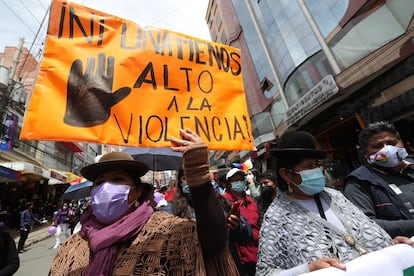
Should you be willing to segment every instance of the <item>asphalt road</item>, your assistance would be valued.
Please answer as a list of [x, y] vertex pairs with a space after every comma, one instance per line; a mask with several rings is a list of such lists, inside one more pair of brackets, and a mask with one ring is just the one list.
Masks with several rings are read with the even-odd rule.
[[49, 269], [57, 250], [52, 248], [55, 243], [55, 236], [51, 236], [28, 247], [26, 252], [19, 254], [20, 262], [20, 266], [18, 270], [14, 275], [19, 276], [43, 276], [48, 275]]

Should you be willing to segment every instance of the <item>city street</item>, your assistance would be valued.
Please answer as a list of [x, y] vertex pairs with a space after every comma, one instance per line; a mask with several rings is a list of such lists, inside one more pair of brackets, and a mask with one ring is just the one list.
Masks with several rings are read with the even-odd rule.
[[30, 275], [39, 276], [48, 275], [49, 269], [57, 250], [52, 248], [55, 243], [55, 236], [51, 236], [28, 247], [26, 252], [19, 254], [20, 260], [20, 266], [18, 270], [14, 275], [19, 276], [23, 276]]

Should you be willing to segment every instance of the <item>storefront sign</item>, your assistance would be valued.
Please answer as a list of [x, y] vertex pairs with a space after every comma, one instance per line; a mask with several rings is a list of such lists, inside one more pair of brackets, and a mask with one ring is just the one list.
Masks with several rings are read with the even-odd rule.
[[212, 150], [250, 150], [254, 148], [251, 126], [242, 79], [240, 50], [230, 46], [195, 38], [182, 34], [149, 26], [145, 26], [68, 1], [54, 0], [52, 5], [46, 45], [39, 73], [26, 114], [20, 138], [26, 140], [80, 141], [127, 146], [152, 147], [170, 147], [170, 136], [180, 137], [179, 129], [190, 128], [200, 135]]
[[305, 94], [292, 106], [286, 111], [286, 117], [285, 122], [288, 127], [292, 125], [297, 122], [310, 112], [337, 93], [339, 89], [332, 75], [327, 75], [317, 84], [310, 90]]
[[54, 170], [51, 170], [50, 173], [51, 173], [51, 177], [63, 183], [65, 183], [67, 179], [68, 178], [64, 175], [63, 175], [60, 173]]
[[48, 179], [50, 178], [50, 172], [42, 168], [31, 163], [25, 162], [7, 162], [5, 163], [1, 163], [0, 165], [9, 168], [13, 170], [19, 171], [23, 174], [27, 174], [27, 173], [36, 175], [41, 176]]
[[2, 166], [0, 166], [0, 179], [5, 178], [3, 179], [12, 180], [17, 180], [19, 179], [21, 175], [20, 172], [16, 171], [6, 167]]

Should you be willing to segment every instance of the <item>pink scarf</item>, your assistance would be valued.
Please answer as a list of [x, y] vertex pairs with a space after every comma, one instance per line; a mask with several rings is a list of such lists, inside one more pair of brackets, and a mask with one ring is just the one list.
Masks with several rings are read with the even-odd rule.
[[145, 202], [134, 211], [121, 218], [121, 219], [109, 225], [103, 225], [98, 222], [92, 213], [92, 208], [89, 208], [81, 218], [81, 225], [82, 223], [81, 233], [82, 237], [88, 240], [90, 248], [93, 253], [85, 275], [96, 275], [103, 276], [112, 275], [112, 271], [114, 266], [117, 255], [117, 250], [119, 244], [128, 240], [138, 234], [153, 213], [153, 209], [148, 202]]

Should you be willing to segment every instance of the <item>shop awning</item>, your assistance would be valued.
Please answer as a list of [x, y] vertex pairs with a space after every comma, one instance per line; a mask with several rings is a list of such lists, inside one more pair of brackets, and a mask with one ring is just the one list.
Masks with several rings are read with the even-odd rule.
[[81, 177], [71, 172], [66, 172], [67, 178], [67, 182], [70, 183], [74, 181], [75, 180], [80, 178]]
[[27, 181], [31, 180], [35, 181], [38, 180], [47, 179], [51, 178], [50, 171], [32, 163], [26, 162], [7, 162], [5, 163], [1, 163], [0, 166], [6, 167], [13, 170], [17, 171], [21, 173], [21, 176], [20, 181]]
[[4, 166], [0, 166], [0, 183], [8, 182], [12, 182], [17, 181], [21, 178], [21, 173], [19, 172]]

